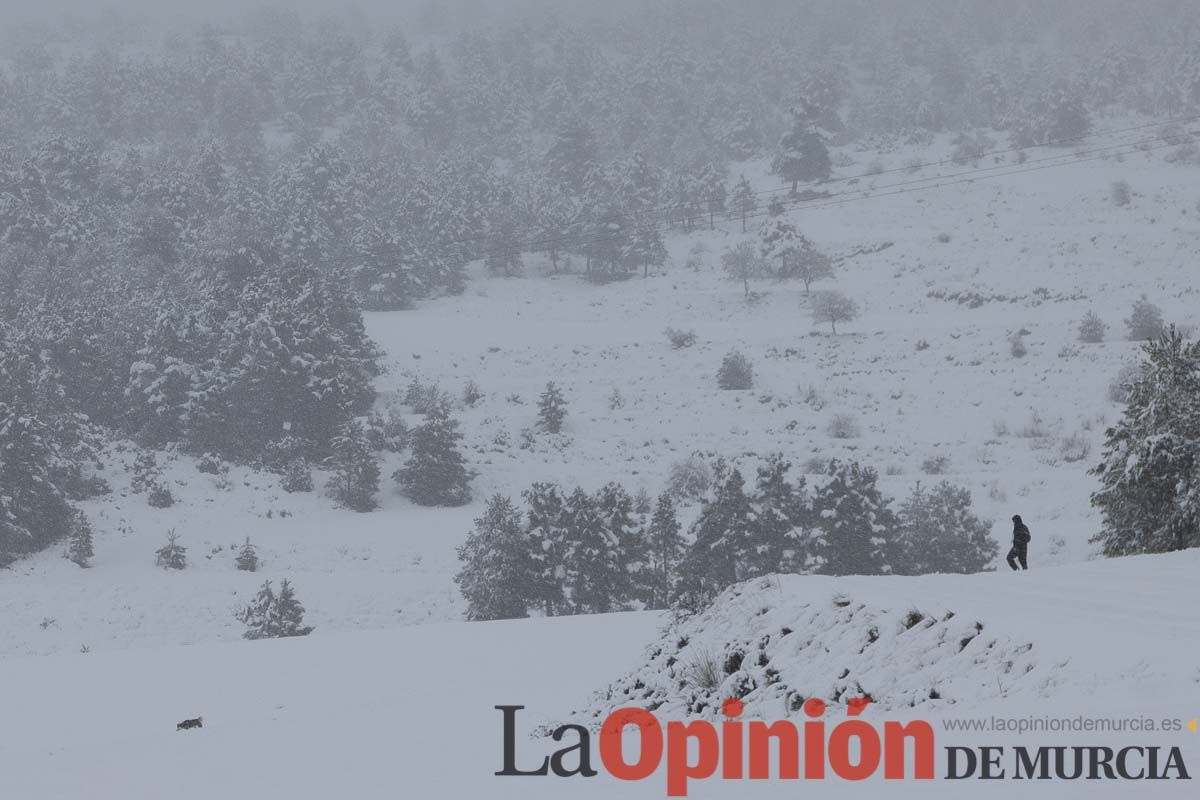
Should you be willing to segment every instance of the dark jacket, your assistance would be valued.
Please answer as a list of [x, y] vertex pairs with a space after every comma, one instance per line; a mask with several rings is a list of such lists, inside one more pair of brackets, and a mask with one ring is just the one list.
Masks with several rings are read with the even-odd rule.
[[1028, 527], [1022, 521], [1018, 515], [1013, 518], [1014, 527], [1013, 532], [1013, 545], [1019, 547], [1026, 547], [1031, 539], [1031, 534]]

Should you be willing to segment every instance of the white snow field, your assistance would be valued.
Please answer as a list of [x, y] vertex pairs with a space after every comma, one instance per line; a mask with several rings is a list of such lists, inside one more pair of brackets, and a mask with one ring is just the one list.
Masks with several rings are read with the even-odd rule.
[[[1144, 557], [1051, 568], [1019, 575], [825, 579], [798, 577], [743, 585], [739, 596], [675, 630], [662, 615], [638, 613], [514, 622], [428, 625], [383, 632], [316, 633], [305, 639], [230, 643], [6, 660], [0, 664], [0, 679], [22, 690], [0, 695], [0, 773], [6, 798], [362, 798], [664, 797], [663, 775], [633, 784], [612, 779], [495, 777], [502, 764], [500, 704], [523, 705], [517, 759], [526, 770], [540, 761], [548, 741], [523, 737], [533, 727], [555, 722], [585, 701], [591, 689], [636, 665], [662, 625], [664, 644], [687, 634], [716, 648], [789, 624], [795, 628], [771, 661], [818, 696], [829, 697], [838, 680], [834, 664], [870, 683], [879, 703], [865, 712], [867, 718], [926, 719], [934, 723], [939, 746], [1098, 744], [1179, 746], [1193, 775], [1200, 766], [1200, 733], [1054, 734], [946, 733], [939, 721], [1004, 716], [1191, 718], [1200, 713], [1199, 553], [1169, 557]], [[819, 782], [693, 781], [689, 797], [885, 797], [889, 796], [1192, 797], [1195, 787], [1187, 781], [1110, 782], [914, 781], [853, 783], [832, 778]], [[955, 623], [984, 625], [980, 636], [958, 653], [956, 629], [951, 648], [903, 646], [905, 637], [935, 640], [937, 627], [899, 631], [892, 611], [956, 609]], [[845, 596], [879, 624], [881, 638], [861, 655], [844, 646], [834, 660], [786, 646], [787, 640], [860, 644], [867, 629], [864, 619], [842, 624], [843, 635], [822, 639], [834, 595]], [[946, 699], [901, 711], [917, 683], [943, 687]], [[1032, 644], [997, 686], [998, 666], [1013, 643]], [[749, 697], [746, 717], [782, 720], [782, 709]], [[175, 722], [197, 715], [205, 717], [203, 729], [176, 733]], [[831, 702], [828, 720], [843, 719], [844, 709]], [[664, 721], [684, 717], [665, 707], [658, 712]]]
[[[812, 325], [803, 286], [759, 281], [753, 303], [718, 270], [720, 251], [745, 237], [737, 220], [667, 240], [672, 257], [664, 272], [607, 286], [589, 286], [577, 275], [545, 276], [540, 258], [529, 256], [524, 279], [472, 277], [465, 295], [432, 300], [411, 311], [367, 315], [369, 331], [387, 354], [380, 403], [390, 403], [414, 376], [456, 396], [473, 379], [486, 395], [475, 407], [456, 407], [475, 480], [471, 506], [425, 510], [396, 495], [388, 477], [401, 459], [386, 462], [379, 511], [359, 515], [337, 508], [321, 491], [288, 495], [275, 475], [235, 466], [224, 477], [200, 473], [189, 455], [159, 453], [177, 505], [154, 510], [128, 484], [133, 448], [110, 448], [102, 471], [115, 491], [84, 505], [97, 534], [94, 567], [81, 571], [56, 548], [0, 571], [0, 681], [21, 688], [0, 698], [0, 799], [101, 798], [663, 796], [661, 779], [630, 787], [605, 780], [499, 779], [499, 703], [526, 704], [529, 727], [596, 707], [589, 693], [643, 669], [664, 618], [643, 614], [466, 625], [454, 576], [459, 545], [492, 492], [514, 495], [539, 479], [594, 489], [611, 480], [655, 494], [664, 488], [671, 465], [695, 452], [753, 463], [768, 452], [784, 451], [800, 475], [816, 460], [852, 457], [879, 468], [883, 489], [901, 499], [917, 480], [965, 485], [1005, 551], [1011, 514], [1020, 513], [1032, 529], [1031, 572], [899, 579], [783, 578], [713, 609], [702, 641], [715, 649], [787, 626], [797, 632], [768, 645], [796, 692], [830, 692], [853, 679], [880, 698], [878, 713], [914, 712], [926, 717], [1049, 714], [1195, 718], [1200, 712], [1197, 553], [1098, 562], [1090, 539], [1100, 522], [1088, 502], [1104, 430], [1121, 412], [1107, 391], [1118, 370], [1137, 359], [1139, 345], [1125, 340], [1122, 319], [1143, 292], [1180, 326], [1200, 324], [1200, 166], [1165, 162], [1162, 150], [788, 214], [804, 234], [839, 261], [836, 278], [813, 287], [841, 289], [859, 302], [863, 315], [833, 334]], [[235, 616], [265, 579], [290, 578], [316, 632], [305, 641], [245, 642]], [[945, 143], [836, 152], [836, 177], [946, 157]], [[820, 786], [696, 783], [691, 796], [877, 796], [876, 787], [828, 782]], [[1015, 789], [1044, 796], [1188, 796], [1186, 782], [1134, 784], [1080, 782]], [[523, 436], [536, 420], [536, 397], [551, 378], [566, 392], [568, 413], [564, 434]], [[754, 390], [718, 392], [713, 374], [732, 348], [754, 361]], [[172, 528], [189, 551], [188, 569], [165, 573], [153, 560]], [[964, 169], [946, 167], [863, 178], [853, 186], [863, 190]], [[1105, 343], [1081, 345], [1074, 329], [1090, 309], [1110, 325]], [[889, 785], [888, 792], [961, 797], [962, 783]], [[248, 535], [264, 563], [258, 575], [236, 571], [233, 555]], [[1189, 767], [1200, 772], [1199, 736], [1186, 732], [1137, 739], [1185, 744]], [[791, 643], [802, 623], [832, 652], [813, 660]], [[697, 331], [695, 347], [674, 351], [662, 333], [667, 326]], [[829, 428], [836, 414], [853, 418], [859, 435], [836, 439]], [[1012, 797], [1013, 783], [971, 782], [970, 792]], [[1120, 208], [1109, 197], [1115, 180], [1128, 180], [1134, 200]], [[776, 717], [781, 699], [764, 692], [749, 710]], [[900, 622], [914, 609], [938, 623], [900, 633]], [[744, 168], [759, 189], [777, 188], [759, 162]], [[204, 730], [176, 734], [175, 722], [203, 713]], [[697, 243], [706, 246], [698, 272], [684, 266]], [[1012, 356], [1009, 337], [1022, 330], [1028, 353]], [[1004, 734], [972, 734], [970, 744], [1010, 741]], [[873, 625], [881, 638], [857, 654]], [[975, 621], [984, 629], [958, 653]]]

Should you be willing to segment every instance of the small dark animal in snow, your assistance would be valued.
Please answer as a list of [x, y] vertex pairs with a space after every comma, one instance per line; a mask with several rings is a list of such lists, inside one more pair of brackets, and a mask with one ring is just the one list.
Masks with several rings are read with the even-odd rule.
[[203, 717], [198, 717], [193, 719], [187, 719], [177, 724], [177, 731], [188, 730], [196, 728], [203, 728]]

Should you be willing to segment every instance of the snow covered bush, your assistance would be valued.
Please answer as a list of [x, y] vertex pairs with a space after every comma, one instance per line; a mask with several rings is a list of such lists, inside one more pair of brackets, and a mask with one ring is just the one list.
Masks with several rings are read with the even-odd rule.
[[259, 566], [259, 560], [255, 548], [251, 543], [248, 536], [240, 549], [235, 559], [236, 568], [240, 571], [256, 572]]
[[1091, 452], [1091, 444], [1089, 438], [1082, 432], [1074, 432], [1063, 438], [1059, 444], [1059, 455], [1066, 463], [1075, 463], [1087, 459]]
[[565, 399], [561, 391], [554, 382], [550, 380], [538, 400], [538, 427], [550, 433], [556, 434], [561, 432], [567, 412]]
[[1125, 404], [1129, 398], [1131, 386], [1141, 379], [1143, 368], [1142, 364], [1128, 364], [1120, 369], [1109, 386], [1107, 395], [1110, 402], [1118, 404]]
[[86, 515], [81, 511], [75, 511], [73, 515], [67, 555], [71, 561], [82, 568], [90, 567], [90, 561], [94, 556], [94, 539], [91, 525]]
[[672, 348], [677, 350], [689, 348], [695, 344], [697, 340], [697, 336], [694, 329], [683, 330], [671, 327], [667, 327], [664, 332], [670, 343]]
[[852, 416], [847, 414], [837, 414], [831, 420], [828, 427], [828, 432], [830, 436], [836, 439], [849, 439], [858, 438], [861, 434], [860, 426], [856, 419]]
[[1015, 358], [1022, 358], [1027, 355], [1028, 350], [1023, 337], [1020, 333], [1014, 333], [1009, 339], [1010, 355]]
[[685, 459], [677, 462], [671, 466], [668, 479], [668, 492], [670, 496], [678, 500], [687, 499], [699, 499], [708, 491], [712, 483], [713, 475], [712, 469], [704, 459], [698, 455], [693, 454]]
[[314, 486], [311, 470], [307, 461], [302, 458], [297, 458], [289, 462], [284, 469], [281, 481], [281, 488], [288, 493], [309, 492], [313, 490]]
[[483, 398], [482, 390], [474, 380], [468, 380], [463, 389], [462, 396], [462, 402], [467, 408], [472, 408], [480, 402]]
[[736, 351], [730, 351], [723, 359], [717, 374], [718, 387], [723, 390], [750, 390], [753, 386], [753, 367], [751, 361], [744, 355]]
[[174, 497], [169, 487], [164, 482], [154, 482], [147, 493], [147, 504], [151, 507], [160, 509], [170, 507], [174, 505], [175, 501]]
[[309, 635], [314, 628], [303, 624], [304, 608], [295, 596], [294, 592], [288, 580], [284, 579], [277, 595], [272, 589], [270, 581], [265, 581], [253, 601], [243, 610], [236, 615], [237, 619], [247, 626], [247, 630], [243, 633], [244, 638], [252, 640], [295, 637]]
[[1124, 207], [1129, 205], [1132, 201], [1132, 191], [1128, 182], [1124, 180], [1113, 181], [1110, 190], [1110, 196], [1114, 204], [1118, 207]]
[[166, 544], [156, 552], [156, 563], [160, 568], [176, 570], [184, 570], [187, 564], [186, 547], [179, 544], [176, 532], [172, 529], [167, 534], [168, 540]]
[[410, 433], [407, 425], [403, 417], [395, 408], [388, 406], [381, 410], [373, 411], [368, 417], [366, 425], [366, 433], [372, 449], [379, 451], [395, 453], [402, 452], [407, 446]]
[[1093, 311], [1089, 311], [1080, 322], [1078, 330], [1078, 341], [1085, 343], [1100, 343], [1104, 341], [1105, 336], [1107, 329], [1107, 324]]
[[1128, 338], [1132, 341], [1146, 341], [1155, 339], [1164, 333], [1164, 324], [1161, 309], [1150, 301], [1144, 293], [1134, 304], [1130, 316], [1125, 321], [1128, 331]]
[[925, 459], [922, 463], [921, 469], [925, 474], [934, 475], [939, 475], [944, 474], [949, 471], [950, 459], [944, 455], [934, 455]]

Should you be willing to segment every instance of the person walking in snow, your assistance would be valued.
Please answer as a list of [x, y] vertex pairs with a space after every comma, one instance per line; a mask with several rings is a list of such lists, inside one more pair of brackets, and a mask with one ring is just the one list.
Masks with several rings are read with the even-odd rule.
[[1028, 552], [1028, 545], [1031, 539], [1031, 535], [1028, 528], [1023, 522], [1020, 515], [1013, 515], [1012, 520], [1014, 526], [1013, 533], [1012, 547], [1007, 555], [1007, 562], [1014, 571], [1019, 569], [1028, 570], [1027, 556]]

